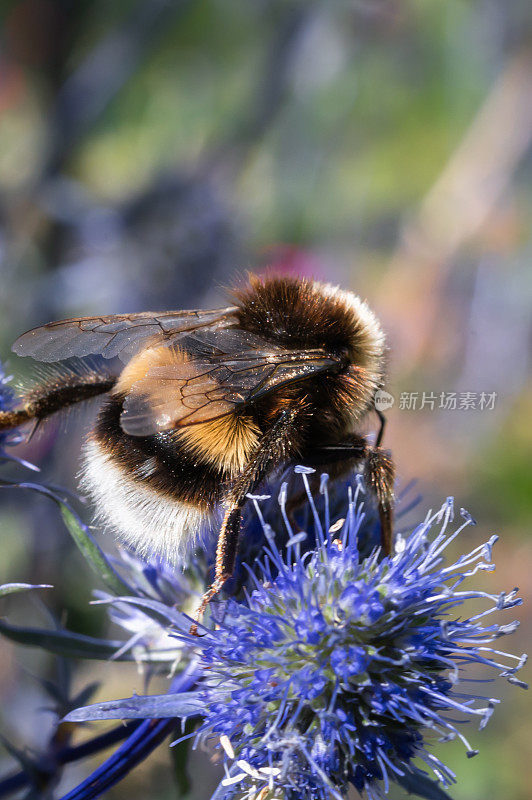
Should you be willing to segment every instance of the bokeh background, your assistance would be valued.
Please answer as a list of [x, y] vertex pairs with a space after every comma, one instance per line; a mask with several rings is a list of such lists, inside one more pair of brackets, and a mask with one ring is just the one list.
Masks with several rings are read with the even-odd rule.
[[[4, 2], [0, 6], [0, 354], [17, 377], [28, 376], [29, 364], [9, 354], [11, 341], [24, 330], [54, 318], [83, 314], [217, 305], [224, 302], [222, 289], [250, 269], [267, 268], [331, 280], [366, 297], [382, 319], [390, 343], [388, 390], [396, 400], [388, 415], [387, 442], [397, 457], [401, 481], [418, 478], [423, 513], [452, 493], [480, 523], [469, 535], [472, 545], [498, 531], [497, 572], [484, 581], [494, 592], [518, 585], [528, 603], [519, 614], [522, 624], [510, 645], [515, 652], [525, 651], [531, 642], [532, 510], [532, 235], [532, 8], [528, 0], [304, 0], [119, 0], [29, 0]], [[51, 503], [24, 494], [3, 492], [0, 498], [0, 579], [53, 583], [46, 602], [74, 631], [101, 634], [104, 614], [88, 604], [93, 583]], [[458, 773], [455, 800], [528, 800], [532, 783], [532, 711], [527, 695], [500, 680], [494, 695], [504, 697], [486, 731], [470, 733], [481, 754], [468, 761], [462, 746], [445, 744], [445, 758]], [[36, 676], [58, 677], [56, 660], [3, 641], [0, 645], [0, 722], [5, 735], [19, 746], [43, 747], [53, 723]], [[45, 479], [74, 490], [79, 449], [92, 412], [74, 414], [66, 426], [55, 421], [18, 452], [41, 465]], [[108, 797], [163, 798], [179, 797], [165, 746]], [[72, 675], [76, 687], [95, 677], [103, 682], [100, 697], [113, 698], [143, 685], [132, 667], [92, 666]], [[46, 616], [35, 600], [17, 598], [2, 605], [10, 619], [42, 623]], [[209, 773], [207, 753], [193, 758], [194, 800], [205, 799], [217, 776]], [[66, 772], [60, 788], [65, 791], [90, 770], [90, 762]], [[457, 393], [457, 409], [440, 409], [440, 393]], [[495, 394], [494, 407], [479, 408], [481, 393]], [[463, 393], [473, 393], [477, 408], [461, 409]], [[0, 765], [7, 773], [15, 763], [3, 752]], [[400, 407], [417, 392], [416, 409]]]

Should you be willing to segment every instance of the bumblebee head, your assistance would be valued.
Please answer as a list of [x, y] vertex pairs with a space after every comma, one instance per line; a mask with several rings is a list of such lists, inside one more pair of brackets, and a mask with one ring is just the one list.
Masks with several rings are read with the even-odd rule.
[[350, 407], [349, 417], [356, 419], [361, 416], [372, 400], [375, 391], [382, 382], [384, 368], [385, 338], [377, 318], [365, 302], [355, 294], [332, 285], [297, 277], [271, 277], [261, 278], [251, 275], [248, 286], [236, 293], [239, 323], [244, 328], [279, 346], [297, 349], [320, 349], [340, 359], [342, 366], [340, 370], [344, 386], [339, 387], [346, 405]]
[[333, 285], [313, 282], [313, 290], [327, 309], [328, 316], [331, 321], [331, 329], [327, 337], [332, 348], [341, 342], [350, 364], [367, 370], [369, 380], [376, 384], [380, 382], [383, 372], [386, 346], [384, 334], [377, 318], [365, 301], [355, 294]]
[[[377, 388], [382, 384], [384, 372], [386, 347], [384, 334], [377, 318], [366, 302], [354, 293], [330, 284], [312, 282], [313, 291], [323, 304], [331, 321], [331, 327], [327, 337], [330, 348], [340, 347], [346, 359], [346, 366], [339, 379], [337, 389], [339, 397], [336, 413], [343, 418], [347, 429], [351, 428], [369, 408]], [[345, 414], [339, 413], [342, 406]]]

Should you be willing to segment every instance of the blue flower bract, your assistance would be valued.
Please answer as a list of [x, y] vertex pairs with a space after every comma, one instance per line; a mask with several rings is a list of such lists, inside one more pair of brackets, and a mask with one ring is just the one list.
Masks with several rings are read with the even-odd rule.
[[[522, 602], [513, 593], [497, 596], [461, 588], [464, 581], [479, 570], [492, 570], [491, 549], [496, 538], [446, 566], [444, 549], [474, 520], [464, 511], [462, 524], [451, 534], [446, 532], [453, 518], [452, 500], [405, 539], [399, 537], [394, 557], [380, 559], [378, 551], [361, 559], [357, 538], [365, 520], [358, 486], [355, 497], [350, 499], [346, 519], [326, 533], [315, 513], [314, 518], [319, 541], [315, 551], [301, 553], [305, 533], [293, 535], [282, 553], [277, 547], [272, 529], [262, 520], [269, 544], [265, 558], [252, 574], [253, 587], [244, 603], [229, 599], [215, 630], [205, 630], [198, 646], [205, 675], [198, 694], [206, 711], [196, 738], [221, 744], [226, 770], [225, 797], [274, 798], [343, 798], [351, 784], [371, 798], [380, 796], [391, 780], [402, 781], [407, 773], [427, 777], [411, 760], [422, 761], [444, 785], [454, 782], [454, 775], [430, 750], [431, 739], [461, 738], [470, 756], [475, 754], [456, 724], [462, 717], [476, 718], [483, 728], [497, 700], [470, 694], [461, 687], [462, 670], [472, 663], [496, 669], [511, 680], [524, 661], [491, 648], [492, 640], [515, 629], [516, 623], [483, 625], [486, 615]], [[489, 609], [468, 619], [456, 616], [464, 601], [478, 598], [489, 601]], [[441, 527], [432, 540], [428, 532], [437, 524]]]

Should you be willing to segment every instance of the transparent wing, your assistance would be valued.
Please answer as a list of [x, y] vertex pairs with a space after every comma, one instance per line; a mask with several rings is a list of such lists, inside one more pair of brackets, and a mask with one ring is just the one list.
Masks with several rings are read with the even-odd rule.
[[183, 338], [178, 345], [187, 355], [184, 361], [153, 367], [135, 384], [125, 399], [121, 420], [123, 431], [134, 436], [147, 436], [155, 433], [216, 419], [260, 398], [278, 387], [308, 378], [318, 373], [338, 368], [340, 361], [321, 350], [290, 350], [278, 348], [255, 336], [236, 328], [215, 331], [205, 330]]
[[203, 327], [217, 327], [234, 324], [235, 306], [207, 311], [188, 311], [144, 312], [126, 315], [113, 315], [98, 317], [82, 317], [53, 322], [26, 332], [15, 341], [12, 350], [20, 356], [30, 356], [40, 361], [51, 362], [94, 354], [110, 359], [118, 356], [125, 363], [145, 345], [178, 342], [180, 337]]

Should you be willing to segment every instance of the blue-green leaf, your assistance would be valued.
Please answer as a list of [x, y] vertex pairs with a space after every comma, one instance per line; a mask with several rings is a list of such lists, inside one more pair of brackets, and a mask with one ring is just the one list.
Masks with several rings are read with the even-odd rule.
[[[0, 634], [11, 640], [26, 646], [39, 647], [53, 653], [64, 657], [109, 660], [123, 646], [123, 642], [95, 638], [63, 630], [44, 629], [16, 626], [0, 620]], [[142, 660], [142, 653], [135, 653], [134, 658], [131, 653], [127, 652], [120, 655], [117, 660], [132, 661]]]
[[72, 509], [56, 491], [44, 485], [28, 482], [14, 482], [0, 479], [0, 488], [27, 489], [42, 494], [51, 499], [59, 506], [66, 525], [77, 546], [91, 567], [98, 573], [109, 589], [117, 594], [128, 595], [134, 592], [120, 576], [111, 564], [91, 534], [87, 526], [83, 524]]
[[36, 585], [24, 583], [7, 583], [0, 586], [0, 597], [2, 597], [11, 594], [18, 593], [34, 589], [49, 588], [54, 588], [50, 585], [44, 584], [38, 584]]
[[118, 719], [140, 719], [186, 717], [195, 716], [201, 713], [204, 707], [197, 694], [193, 692], [146, 696], [137, 696], [111, 701], [99, 703], [76, 709], [65, 716], [64, 721], [73, 721], [77, 722]]
[[70, 508], [66, 504], [60, 503], [61, 513], [66, 526], [79, 549], [89, 564], [99, 575], [110, 590], [119, 595], [132, 594], [132, 589], [122, 579], [113, 567], [91, 534], [87, 526], [83, 524]]

